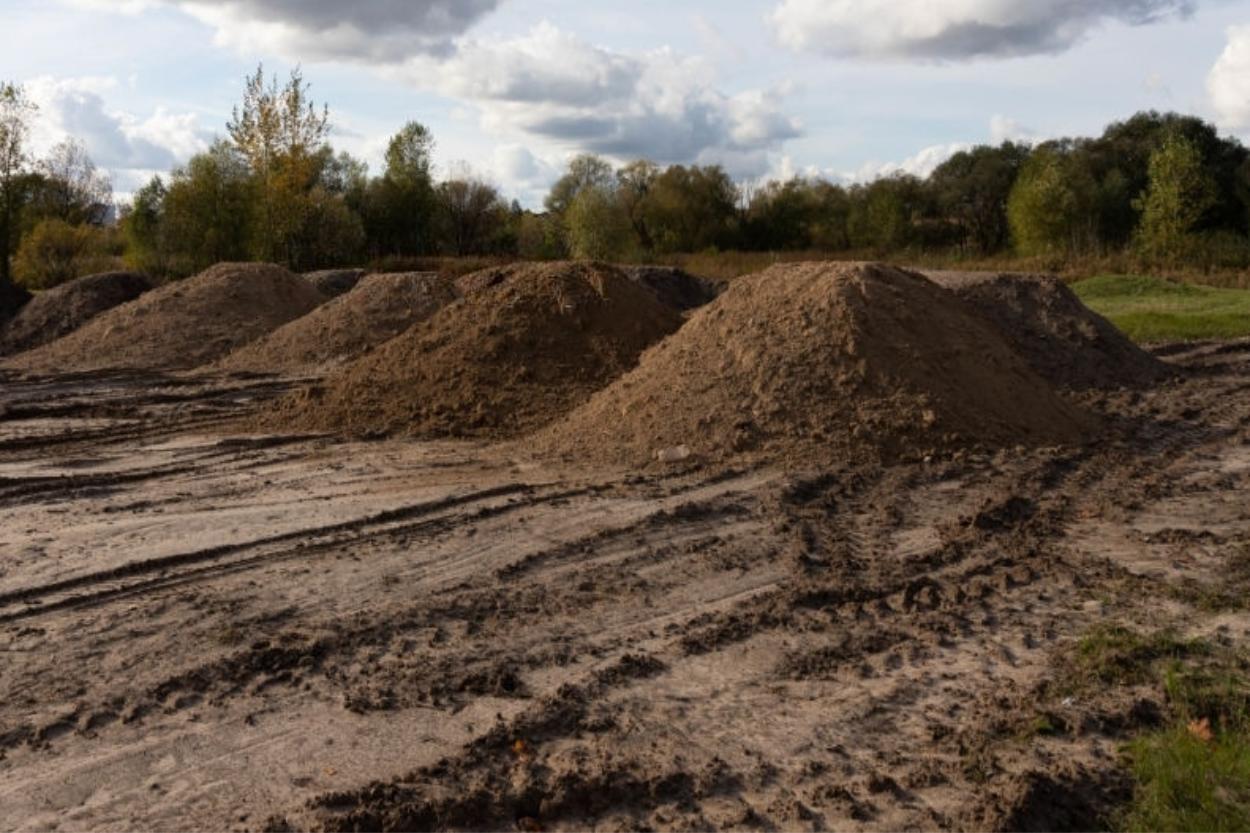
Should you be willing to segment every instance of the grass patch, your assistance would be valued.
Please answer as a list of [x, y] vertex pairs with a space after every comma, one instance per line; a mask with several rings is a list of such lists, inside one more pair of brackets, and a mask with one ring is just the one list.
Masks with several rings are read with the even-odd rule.
[[1189, 283], [1178, 283], [1157, 278], [1126, 276], [1100, 276], [1072, 284], [1073, 290], [1090, 308], [1107, 318], [1135, 341], [1142, 343], [1250, 337], [1250, 290], [1224, 289]]
[[1210, 582], [1187, 579], [1172, 586], [1171, 591], [1174, 597], [1199, 610], [1208, 613], [1218, 613], [1244, 610], [1250, 607], [1250, 544], [1242, 544], [1227, 560], [1217, 580]]
[[1063, 675], [1065, 693], [1073, 693], [1111, 686], [1125, 686], [1146, 684], [1157, 679], [1163, 665], [1177, 660], [1206, 655], [1211, 652], [1211, 646], [1202, 640], [1185, 640], [1169, 629], [1145, 635], [1121, 625], [1101, 625], [1090, 631], [1079, 641]]
[[1177, 663], [1167, 671], [1165, 686], [1174, 721], [1168, 728], [1136, 739], [1125, 750], [1136, 785], [1133, 800], [1123, 815], [1122, 828], [1131, 831], [1250, 831], [1250, 687], [1247, 683], [1245, 663], [1226, 653], [1207, 665], [1192, 668]]

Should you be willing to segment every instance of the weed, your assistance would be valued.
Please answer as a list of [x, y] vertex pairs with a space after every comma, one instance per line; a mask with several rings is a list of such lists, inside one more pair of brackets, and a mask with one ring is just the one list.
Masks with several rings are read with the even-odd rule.
[[1156, 667], [1163, 660], [1200, 656], [1210, 652], [1210, 646], [1203, 641], [1182, 639], [1172, 630], [1158, 631], [1152, 634], [1142, 634], [1121, 625], [1102, 625], [1093, 629], [1080, 640], [1064, 671], [1062, 689], [1068, 694], [1097, 687], [1138, 685], [1150, 682], [1156, 678]]
[[1131, 771], [1137, 784], [1132, 801], [1123, 816], [1122, 828], [1132, 831], [1244, 831], [1250, 829], [1250, 737], [1243, 731], [1217, 733], [1210, 742], [1184, 722], [1148, 735], [1131, 742], [1127, 749]]

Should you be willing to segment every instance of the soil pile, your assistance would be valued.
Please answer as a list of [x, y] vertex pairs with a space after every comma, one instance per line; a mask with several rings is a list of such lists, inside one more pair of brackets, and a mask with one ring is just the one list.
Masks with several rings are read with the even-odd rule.
[[507, 266], [495, 285], [484, 285], [356, 361], [339, 369], [321, 385], [279, 401], [262, 419], [269, 428], [334, 431], [367, 436], [394, 433], [428, 436], [498, 437], [517, 436], [560, 417], [635, 364], [643, 349], [678, 328], [681, 316], [663, 306], [614, 267], [591, 264], [550, 263]]
[[219, 366], [224, 370], [260, 372], [290, 372], [311, 371], [330, 363], [355, 358], [401, 333], [453, 301], [457, 297], [451, 282], [434, 273], [374, 274], [365, 278], [351, 291], [230, 354]]
[[304, 273], [303, 277], [308, 281], [325, 297], [332, 298], [342, 295], [353, 290], [367, 273], [365, 269], [333, 269]]
[[713, 301], [724, 288], [711, 281], [694, 276], [680, 269], [673, 267], [646, 265], [625, 267], [624, 270], [629, 278], [647, 289], [661, 302], [680, 311], [687, 311], [701, 307]]
[[989, 321], [1037, 373], [1059, 387], [1074, 389], [1099, 389], [1146, 386], [1160, 381], [1176, 372], [1131, 342], [1115, 326], [1085, 306], [1063, 282], [1049, 275], [931, 271], [923, 273], [936, 283], [954, 292]]
[[0, 282], [0, 326], [18, 313], [21, 308], [31, 300], [31, 293], [24, 288], [8, 282]]
[[158, 370], [190, 369], [216, 360], [233, 350], [316, 308], [325, 298], [305, 280], [280, 267], [267, 264], [221, 263], [194, 277], [153, 290], [128, 303], [96, 316], [81, 328], [60, 339], [9, 359], [8, 367], [46, 372], [87, 371], [111, 368]]
[[637, 368], [535, 440], [539, 447], [584, 459], [634, 463], [657, 459], [673, 463], [690, 456], [715, 459], [741, 454], [795, 462], [866, 455], [892, 459], [925, 455], [935, 450], [977, 445], [1059, 444], [1080, 441], [1093, 420], [1063, 400], [994, 331], [951, 294], [917, 274], [877, 264], [807, 263], [782, 265], [736, 280], [716, 302], [696, 312], [681, 331], [645, 354]]
[[31, 349], [55, 340], [76, 330], [97, 315], [133, 300], [152, 287], [146, 276], [129, 272], [110, 272], [83, 277], [38, 294], [0, 331], [0, 355], [8, 355]]

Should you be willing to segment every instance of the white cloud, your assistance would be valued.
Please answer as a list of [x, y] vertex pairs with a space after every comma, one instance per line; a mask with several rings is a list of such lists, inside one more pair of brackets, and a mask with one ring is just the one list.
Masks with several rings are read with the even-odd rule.
[[1207, 87], [1219, 124], [1227, 129], [1243, 131], [1250, 128], [1250, 25], [1230, 27], [1228, 31], [1228, 44], [1208, 75]]
[[990, 121], [990, 143], [994, 145], [1000, 145], [1006, 142], [1024, 143], [1028, 144], [1036, 142], [1041, 138], [1036, 131], [1023, 125], [1014, 119], [1000, 114], [995, 114]]
[[196, 115], [173, 113], [162, 108], [145, 117], [111, 109], [105, 104], [105, 95], [118, 87], [118, 80], [107, 77], [54, 78], [43, 76], [27, 81], [25, 86], [32, 100], [39, 108], [32, 133], [32, 146], [36, 153], [44, 153], [56, 143], [71, 136], [82, 142], [95, 163], [110, 173], [119, 192], [130, 192], [155, 172], [165, 172], [208, 145], [208, 134], [200, 128]]
[[1138, 25], [1192, 12], [1197, 0], [782, 0], [768, 18], [779, 40], [789, 48], [837, 57], [937, 60], [962, 60], [980, 57], [1003, 57], [1062, 52], [1079, 42], [1088, 32], [1108, 19]]
[[730, 96], [716, 89], [712, 69], [706, 61], [662, 49], [640, 54], [625, 53], [590, 44], [544, 21], [517, 39], [462, 40], [455, 54], [444, 60], [418, 56], [387, 72], [411, 84], [476, 104], [486, 127], [498, 135], [523, 134], [563, 146], [624, 159], [643, 157], [659, 162], [721, 162], [735, 175], [759, 175], [767, 165], [766, 153], [800, 134], [800, 123], [781, 112], [779, 104], [786, 90], [749, 91]]
[[161, 5], [176, 6], [214, 29], [216, 42], [247, 52], [274, 51], [296, 60], [336, 59], [365, 62], [394, 62], [416, 53], [445, 54], [451, 50], [454, 39], [499, 6], [501, 0], [70, 0], [72, 5], [90, 9], [136, 14]]

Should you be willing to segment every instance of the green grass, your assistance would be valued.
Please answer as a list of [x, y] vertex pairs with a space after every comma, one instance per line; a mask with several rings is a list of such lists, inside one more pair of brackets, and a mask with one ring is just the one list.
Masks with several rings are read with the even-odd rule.
[[1090, 308], [1107, 318], [1132, 339], [1140, 343], [1236, 338], [1250, 336], [1250, 290], [1224, 289], [1188, 283], [1177, 283], [1157, 278], [1126, 276], [1100, 276], [1072, 284], [1073, 290]]

